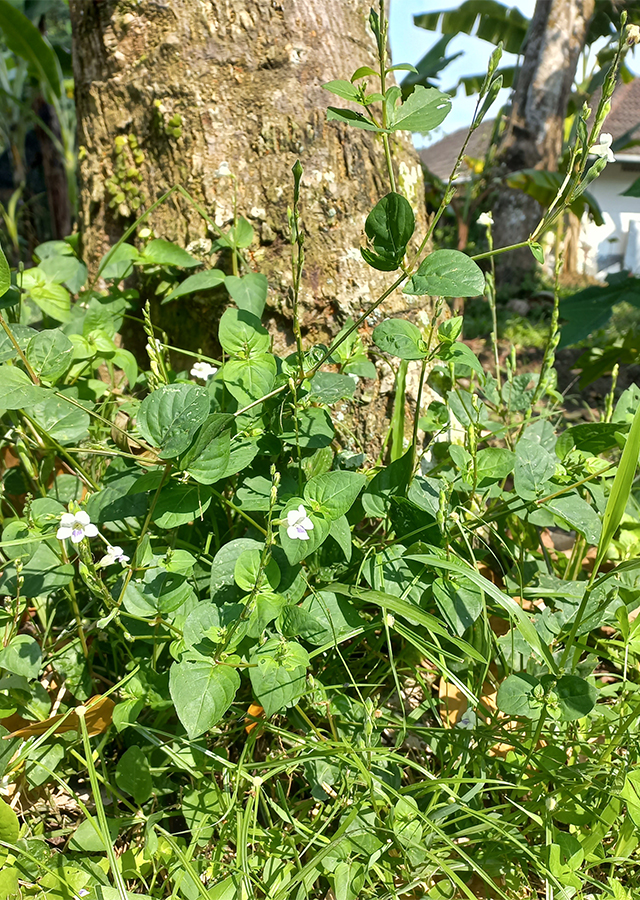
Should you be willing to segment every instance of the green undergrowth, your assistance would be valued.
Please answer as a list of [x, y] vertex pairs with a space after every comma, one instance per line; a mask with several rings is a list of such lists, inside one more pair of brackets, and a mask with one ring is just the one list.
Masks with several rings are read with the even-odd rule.
[[[280, 358], [263, 323], [268, 281], [247, 264], [254, 229], [241, 215], [212, 248], [233, 258], [233, 275], [150, 233], [143, 214], [99, 264], [91, 281], [72, 240], [37, 247], [33, 267], [12, 272], [0, 254], [0, 396], [3, 462], [0, 597], [0, 898], [127, 900], [131, 896], [193, 900], [530, 897], [635, 897], [640, 806], [638, 661], [640, 502], [636, 473], [640, 444], [639, 388], [609, 396], [598, 422], [567, 426], [553, 366], [559, 337], [557, 280], [540, 373], [519, 373], [516, 350], [500, 364], [491, 250], [475, 259], [454, 249], [425, 252], [438, 217], [414, 247], [415, 213], [394, 185], [393, 131], [431, 131], [446, 117], [451, 101], [436, 90], [417, 87], [405, 100], [387, 80], [385, 19], [371, 13], [382, 72], [364, 68], [326, 89], [361, 106], [362, 113], [330, 107], [330, 118], [376, 133], [386, 152], [390, 189], [366, 218], [363, 260], [389, 275], [389, 287], [356, 322], [348, 320], [330, 346], [305, 346], [297, 320], [298, 293], [304, 275], [303, 170], [296, 162], [289, 219], [296, 351]], [[138, 297], [152, 284], [173, 304], [225, 290], [229, 301], [219, 325], [220, 358], [205, 358], [158, 332]], [[382, 359], [395, 374], [394, 408], [379, 459], [334, 430], [344, 405], [357, 416], [359, 383], [376, 377]], [[614, 81], [616, 58], [590, 132], [584, 110], [569, 179], [527, 244], [537, 259], [543, 251], [536, 236], [553, 227], [566, 205], [604, 166], [588, 161]], [[487, 296], [496, 366], [490, 373], [461, 339], [463, 319], [444, 315], [447, 298]], [[397, 288], [410, 297], [436, 297], [425, 324], [382, 316], [369, 341], [362, 323]], [[139, 317], [149, 340], [144, 362], [119, 344], [124, 316]], [[477, 128], [499, 90], [494, 53], [471, 128]], [[409, 386], [418, 384], [418, 402], [408, 404]], [[171, 362], [192, 357], [185, 370]]]

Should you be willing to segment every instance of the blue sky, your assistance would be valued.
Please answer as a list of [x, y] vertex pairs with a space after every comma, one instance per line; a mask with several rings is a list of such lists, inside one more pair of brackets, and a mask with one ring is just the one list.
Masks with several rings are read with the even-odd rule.
[[[460, 3], [453, 0], [391, 0], [390, 11], [390, 42], [394, 63], [407, 62], [415, 64], [441, 36], [414, 26], [413, 16], [420, 13], [456, 8]], [[444, 91], [452, 88], [461, 76], [478, 74], [484, 71], [494, 47], [487, 42], [461, 33], [452, 40], [447, 49], [447, 55], [452, 55], [462, 50], [463, 54], [442, 72], [439, 85]], [[416, 135], [417, 143], [421, 146], [469, 124], [477, 98], [465, 96], [464, 89], [460, 89], [452, 104], [451, 112], [441, 127], [425, 138]], [[535, 0], [517, 0], [509, 5], [516, 7], [524, 14], [530, 17], [534, 11]], [[627, 58], [628, 67], [636, 74], [640, 74], [640, 54], [636, 52], [635, 59]], [[496, 110], [508, 98], [508, 90], [503, 90], [493, 106]], [[513, 64], [517, 58], [511, 54], [503, 53], [502, 64]]]

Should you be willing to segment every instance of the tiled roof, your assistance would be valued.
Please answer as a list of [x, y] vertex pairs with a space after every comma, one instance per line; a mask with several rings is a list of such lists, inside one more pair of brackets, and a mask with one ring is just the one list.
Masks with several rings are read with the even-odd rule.
[[[605, 123], [604, 131], [612, 134], [614, 141], [631, 131], [631, 139], [640, 140], [640, 77], [626, 84], [619, 83], [614, 92], [611, 111]], [[467, 135], [467, 128], [461, 128], [419, 152], [424, 166], [440, 179], [447, 181], [454, 163]], [[472, 135], [465, 155], [474, 158], [483, 158], [489, 146], [494, 120], [484, 121]], [[640, 155], [640, 145], [616, 152], [617, 157], [628, 155]], [[590, 105], [595, 110], [599, 95], [595, 95]]]

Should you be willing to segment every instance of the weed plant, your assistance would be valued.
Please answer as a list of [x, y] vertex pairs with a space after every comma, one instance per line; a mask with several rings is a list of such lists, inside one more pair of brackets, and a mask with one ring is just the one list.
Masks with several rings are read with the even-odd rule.
[[[278, 358], [262, 321], [268, 282], [245, 263], [253, 229], [241, 216], [216, 243], [233, 254], [235, 275], [206, 267], [180, 247], [150, 235], [128, 244], [147, 212], [107, 254], [93, 283], [69, 242], [40, 245], [35, 267], [13, 273], [0, 256], [0, 403], [3, 409], [2, 573], [0, 577], [0, 774], [0, 896], [45, 900], [124, 900], [132, 896], [194, 900], [515, 897], [635, 897], [640, 796], [638, 757], [638, 495], [634, 488], [640, 438], [637, 388], [609, 397], [602, 421], [565, 428], [552, 366], [558, 334], [557, 297], [540, 375], [518, 374], [515, 359], [489, 375], [460, 337], [462, 318], [443, 318], [444, 298], [486, 294], [496, 322], [491, 248], [477, 260], [455, 250], [427, 250], [443, 204], [414, 252], [407, 250], [415, 228], [412, 207], [396, 189], [391, 143], [396, 130], [430, 131], [449, 112], [449, 98], [420, 86], [401, 103], [399, 87], [388, 86], [385, 19], [371, 12], [381, 71], [364, 68], [326, 88], [361, 105], [361, 113], [331, 107], [329, 117], [378, 134], [384, 146], [391, 188], [366, 219], [365, 261], [389, 274], [389, 287], [358, 322], [348, 322], [330, 347], [305, 347], [296, 318], [297, 351]], [[194, 358], [188, 371], [171, 368], [170, 342], [144, 313], [149, 366], [143, 371], [116, 338], [137, 297], [122, 281], [131, 273], [165, 280], [165, 301], [186, 303], [191, 294], [224, 284], [231, 299], [218, 327], [221, 359]], [[371, 356], [384, 359], [396, 370], [396, 402], [383, 465], [337, 443], [332, 412], [337, 403], [353, 403], [356, 379], [375, 375]], [[538, 258], [540, 236], [607, 163], [589, 161], [616, 77], [613, 61], [590, 134], [584, 110], [568, 178], [528, 243]], [[366, 347], [358, 328], [399, 287], [410, 297], [437, 297], [427, 327], [398, 317], [381, 321]], [[294, 316], [304, 265], [302, 167], [296, 163], [290, 215]], [[437, 398], [405, 422], [405, 382], [411, 366]], [[500, 88], [494, 53], [471, 128], [478, 127]]]

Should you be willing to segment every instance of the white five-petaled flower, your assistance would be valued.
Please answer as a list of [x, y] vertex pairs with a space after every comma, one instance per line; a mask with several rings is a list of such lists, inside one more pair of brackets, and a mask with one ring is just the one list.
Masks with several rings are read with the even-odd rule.
[[56, 535], [58, 539], [63, 540], [70, 538], [73, 543], [77, 544], [85, 538], [95, 537], [98, 533], [97, 527], [91, 523], [89, 516], [85, 511], [81, 510], [75, 513], [69, 512], [62, 514], [59, 527]]
[[130, 556], [125, 555], [123, 549], [119, 546], [108, 546], [106, 555], [102, 559], [100, 563], [101, 566], [111, 565], [117, 562], [121, 563], [122, 565], [126, 565], [130, 560]]
[[494, 224], [494, 221], [491, 212], [484, 212], [480, 214], [476, 222], [480, 225], [488, 227]]
[[292, 510], [287, 513], [287, 534], [290, 539], [308, 540], [309, 536], [308, 532], [313, 530], [314, 526], [302, 504], [300, 504], [297, 510]]
[[606, 158], [607, 162], [615, 162], [615, 157], [611, 147], [613, 139], [611, 134], [607, 133], [602, 133], [599, 139], [599, 143], [592, 146], [589, 151], [592, 155]]
[[206, 362], [196, 362], [190, 370], [190, 375], [195, 378], [198, 378], [206, 381], [217, 373], [218, 369]]

